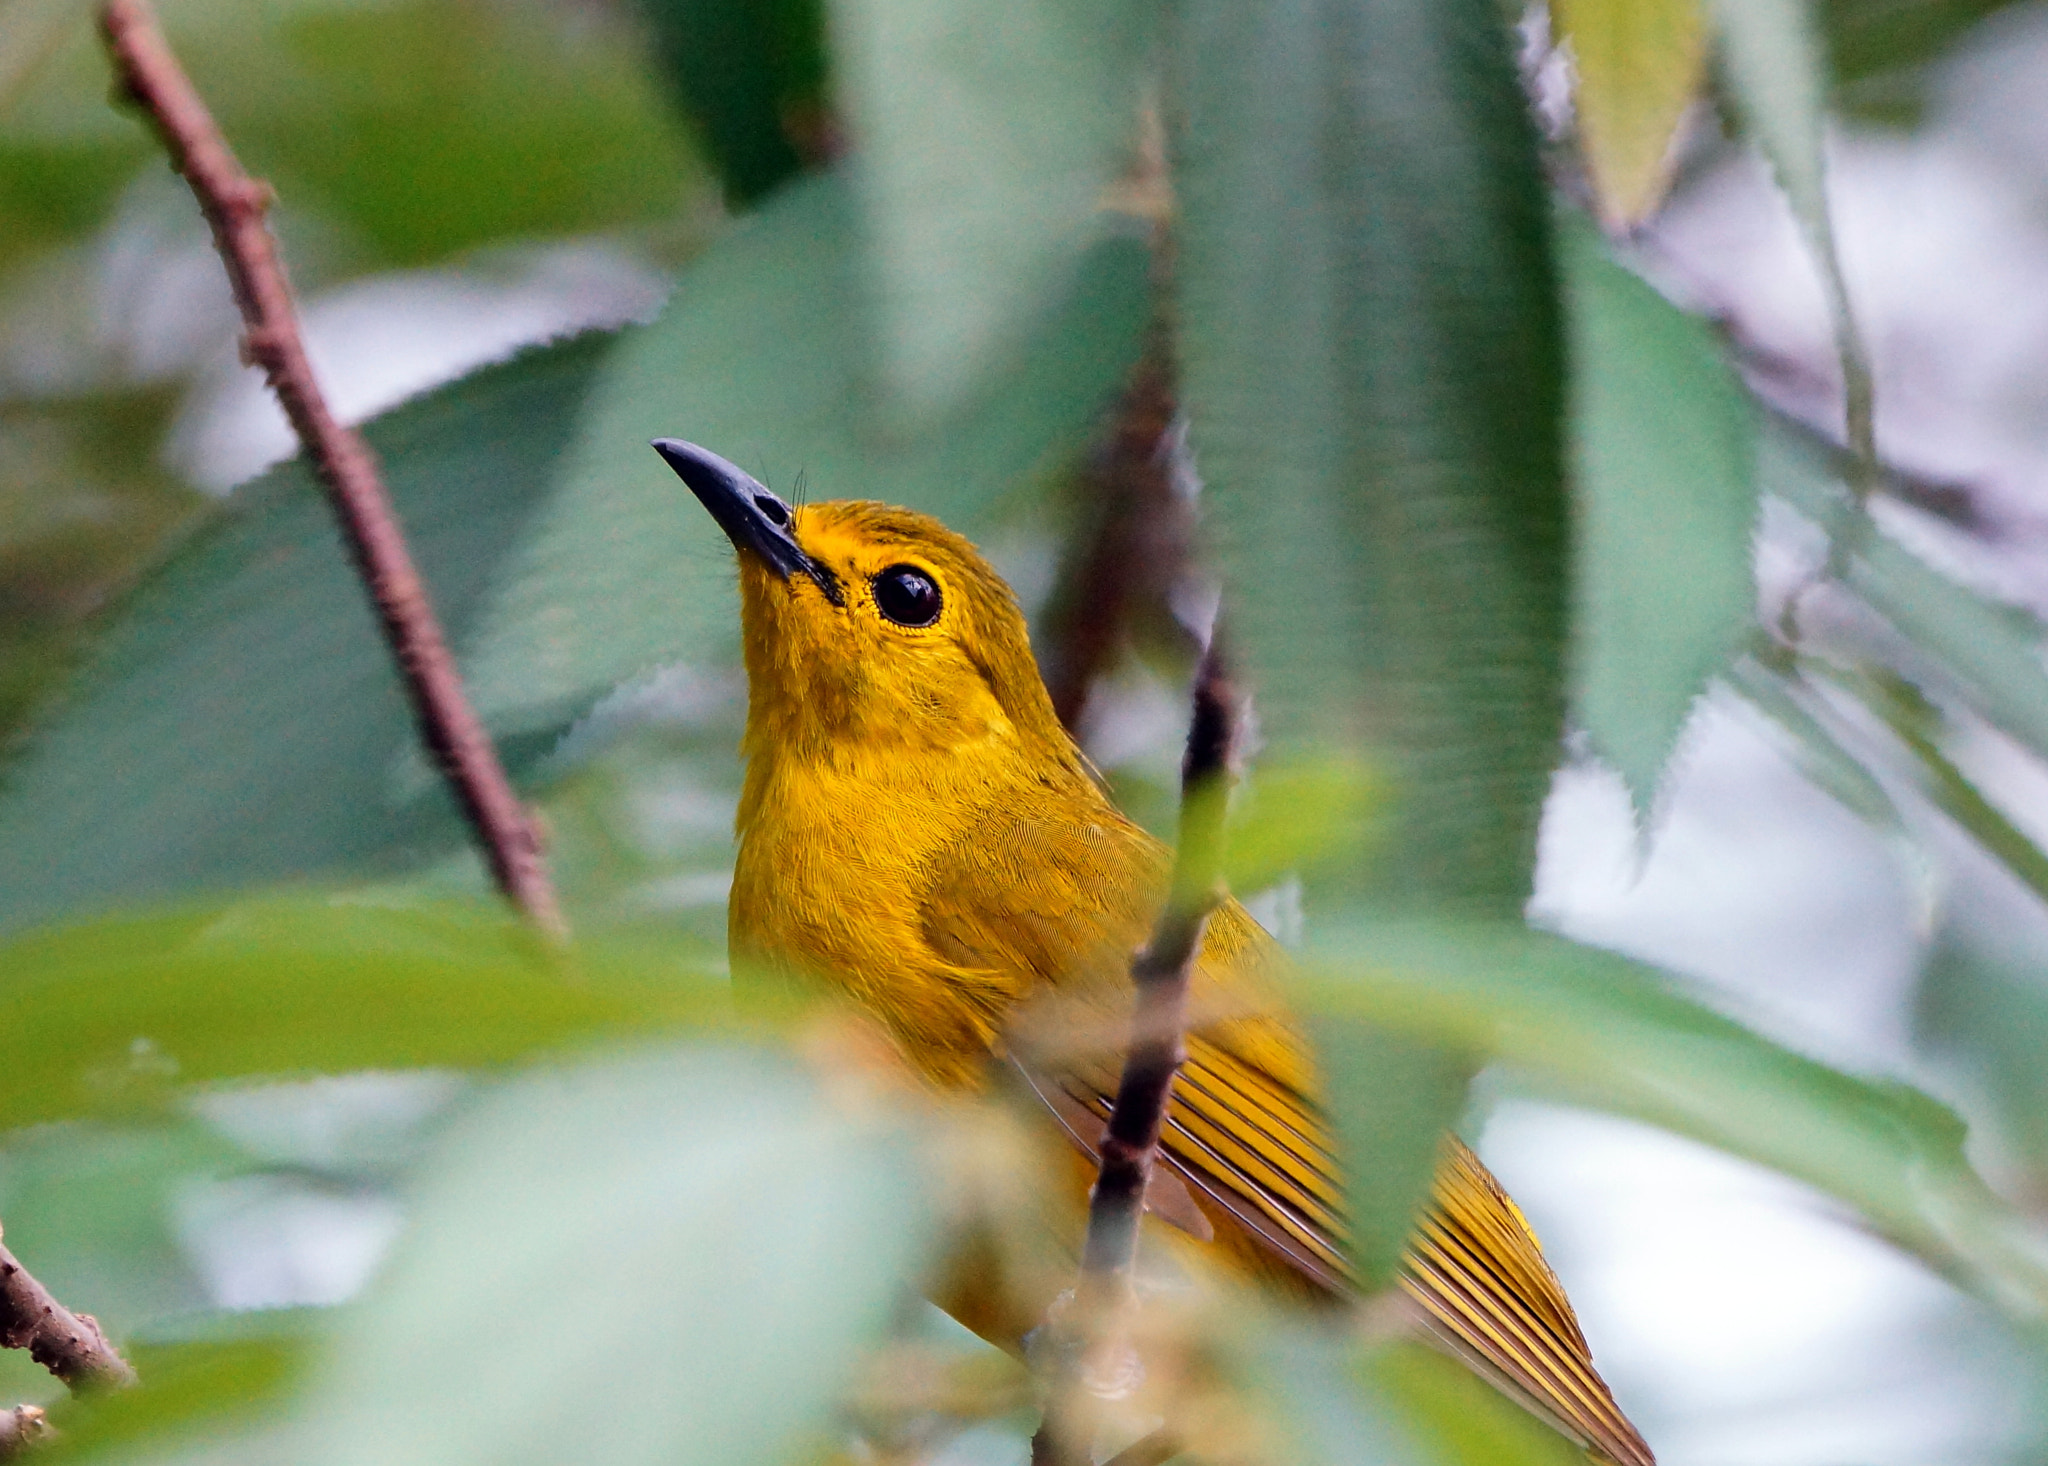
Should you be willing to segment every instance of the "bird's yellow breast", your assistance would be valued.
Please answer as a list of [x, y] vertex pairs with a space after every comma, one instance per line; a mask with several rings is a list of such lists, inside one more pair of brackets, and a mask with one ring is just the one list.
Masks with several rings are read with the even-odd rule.
[[[932, 1080], [951, 1085], [978, 1084], [1005, 1017], [1030, 986], [1031, 973], [936, 949], [933, 930], [958, 920], [993, 928], [1029, 873], [1002, 859], [984, 873], [968, 873], [956, 856], [964, 835], [1014, 819], [1030, 821], [1100, 795], [1020, 766], [1015, 730], [997, 709], [976, 736], [943, 746], [906, 747], [893, 738], [812, 747], [800, 755], [785, 747], [751, 748], [739, 823], [740, 844], [727, 920], [736, 972], [807, 976], [834, 984], [886, 1024], [909, 1059]], [[1104, 885], [1126, 881], [1128, 874], [1104, 868]], [[1104, 801], [1100, 813], [1118, 819]]]
[[[981, 1084], [1021, 1005], [1049, 989], [1106, 1034], [1128, 1021], [1130, 956], [1147, 935], [1164, 894], [1170, 853], [1114, 809], [1053, 714], [1010, 591], [965, 540], [925, 517], [880, 505], [835, 503], [794, 510], [720, 460], [672, 445], [693, 473], [713, 473], [704, 492], [741, 544], [742, 622], [750, 691], [739, 851], [728, 921], [735, 975], [800, 975], [833, 983], [885, 1024], [912, 1065], [941, 1086]], [[1161, 1168], [1180, 1190], [1160, 1210], [1236, 1266], [1327, 1298], [1349, 1292], [1342, 1186], [1309, 1046], [1277, 1000], [1284, 955], [1234, 901], [1212, 917], [1192, 981], [1187, 1052], [1162, 1129]], [[1650, 1455], [1598, 1379], [1565, 1299], [1524, 1220], [1474, 1156], [1448, 1136], [1436, 1193], [1408, 1256], [1403, 1288], [1446, 1343], [1558, 1427], [1626, 1466], [1652, 1466]], [[1116, 1087], [1117, 1058], [1070, 1050], [1010, 1055], [1080, 1151], [1095, 1148]], [[933, 594], [892, 618], [884, 591], [908, 570]], [[988, 1322], [1014, 1338], [1038, 1318], [1043, 1300], [1020, 1319]]]

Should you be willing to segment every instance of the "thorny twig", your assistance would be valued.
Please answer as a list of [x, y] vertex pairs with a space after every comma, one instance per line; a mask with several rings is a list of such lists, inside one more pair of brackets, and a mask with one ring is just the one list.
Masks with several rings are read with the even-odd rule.
[[456, 666], [392, 508], [374, 456], [359, 434], [337, 422], [320, 392], [298, 329], [294, 302], [264, 217], [272, 192], [244, 171], [169, 47], [146, 0], [106, 0], [101, 13], [102, 28], [123, 87], [153, 122], [176, 168], [188, 180], [212, 231], [246, 326], [243, 354], [264, 372], [325, 488], [397, 662], [421, 733], [483, 847], [497, 884], [543, 930], [558, 937], [566, 932], [534, 822], [511, 788], [492, 744], [466, 698]]
[[1073, 1308], [1062, 1322], [1070, 1347], [1058, 1348], [1045, 1417], [1033, 1444], [1034, 1466], [1061, 1466], [1089, 1461], [1082, 1377], [1092, 1353], [1113, 1341], [1110, 1324], [1128, 1300], [1144, 1198], [1176, 1072], [1185, 1058], [1183, 1029], [1189, 978], [1208, 920], [1220, 897], [1224, 817], [1238, 709], [1218, 626], [1195, 671], [1188, 743], [1183, 763], [1180, 826], [1171, 887], [1150, 942], [1131, 963], [1136, 995], [1131, 1038], [1111, 1115], [1100, 1145], [1100, 1174], [1091, 1195], [1088, 1227]]

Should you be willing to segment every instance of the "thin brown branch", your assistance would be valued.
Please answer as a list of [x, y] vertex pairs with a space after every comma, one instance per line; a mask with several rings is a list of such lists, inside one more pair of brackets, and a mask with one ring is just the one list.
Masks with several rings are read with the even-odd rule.
[[1090, 1356], [1119, 1348], [1110, 1325], [1128, 1300], [1144, 1200], [1176, 1074], [1185, 1057], [1184, 1028], [1188, 984], [1209, 917], [1220, 898], [1224, 818], [1239, 709], [1218, 626], [1195, 671], [1188, 742], [1183, 762], [1180, 824], [1171, 887], [1150, 941], [1131, 963], [1136, 999], [1129, 1045], [1114, 1104], [1100, 1147], [1100, 1174], [1091, 1194], [1088, 1227], [1066, 1346], [1059, 1350], [1043, 1423], [1032, 1444], [1035, 1466], [1088, 1462], [1088, 1412], [1081, 1398], [1084, 1373], [1117, 1372], [1121, 1361]]
[[44, 1411], [35, 1406], [22, 1404], [0, 1412], [0, 1462], [14, 1459], [42, 1441], [54, 1435]]
[[243, 343], [245, 359], [262, 368], [327, 493], [396, 660], [422, 737], [445, 776], [485, 853], [498, 886], [543, 930], [559, 937], [565, 930], [535, 824], [512, 790], [492, 744], [467, 700], [456, 666], [394, 512], [374, 456], [359, 434], [339, 424], [323, 398], [306, 354], [290, 289], [264, 216], [272, 197], [269, 187], [245, 173], [167, 43], [146, 0], [105, 0], [100, 21], [122, 87], [150, 118], [177, 169], [189, 182], [212, 231], [246, 327]]
[[1158, 323], [1113, 415], [1110, 430], [1080, 475], [1086, 517], [1072, 557], [1064, 564], [1050, 604], [1045, 675], [1056, 713], [1069, 731], [1076, 731], [1094, 682], [1115, 662], [1121, 643], [1149, 617], [1170, 622], [1166, 596], [1186, 566], [1193, 515], [1175, 485], [1177, 412], [1170, 337], [1164, 323]]
[[132, 1368], [106, 1338], [93, 1316], [69, 1312], [33, 1277], [4, 1245], [0, 1245], [0, 1347], [21, 1348], [75, 1392], [133, 1384], [137, 1378]]

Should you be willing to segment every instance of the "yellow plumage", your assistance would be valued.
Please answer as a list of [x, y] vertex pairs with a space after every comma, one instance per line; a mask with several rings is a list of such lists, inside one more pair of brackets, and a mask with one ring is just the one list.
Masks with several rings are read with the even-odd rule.
[[[736, 970], [798, 973], [834, 982], [885, 1025], [909, 1061], [937, 1086], [983, 1085], [996, 1055], [1013, 1060], [1083, 1150], [1098, 1136], [1116, 1080], [1115, 1062], [1043, 1064], [1009, 1038], [1049, 996], [1112, 1021], [1129, 1013], [1128, 965], [1163, 900], [1171, 853], [1115, 810], [1052, 711], [1011, 592], [966, 541], [928, 517], [874, 503], [832, 502], [792, 510], [716, 455], [668, 440], [656, 443], [739, 546], [743, 634], [750, 695], [729, 935]], [[1287, 1288], [1326, 1295], [1347, 1291], [1341, 1191], [1309, 1046], [1288, 1020], [1277, 988], [1284, 954], [1234, 901], [1211, 919], [1190, 993], [1193, 1028], [1162, 1139], [1166, 1173], [1147, 1201], [1222, 1259]], [[1411, 1245], [1403, 1286], [1431, 1331], [1525, 1405], [1619, 1466], [1650, 1466], [1650, 1453], [1599, 1380], [1569, 1305], [1520, 1212], [1468, 1149], [1448, 1137], [1434, 1197]]]

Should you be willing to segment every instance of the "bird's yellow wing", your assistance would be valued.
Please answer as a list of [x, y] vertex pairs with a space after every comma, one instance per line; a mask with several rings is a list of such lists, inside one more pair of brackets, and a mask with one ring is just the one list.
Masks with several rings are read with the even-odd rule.
[[[1317, 1079], [1308, 1044], [1280, 1014], [1276, 980], [1286, 958], [1241, 906], [1230, 901], [1213, 916], [1191, 990], [1192, 1029], [1162, 1134], [1163, 1158], [1196, 1196], [1218, 1246], [1242, 1267], [1322, 1293], [1349, 1291], [1341, 1184], [1330, 1131], [1314, 1098]], [[925, 935], [938, 956], [953, 966], [1018, 974], [1105, 1013], [1128, 1013], [1128, 957], [1145, 938], [1164, 888], [1169, 855], [1156, 841], [1114, 815], [1088, 821], [1012, 808], [992, 816], [932, 864], [920, 900]], [[1598, 1376], [1570, 1305], [1519, 1209], [1466, 1147], [1447, 1136], [1445, 1159], [1407, 1255], [1403, 1286], [1434, 1336], [1559, 1430], [1622, 1466], [1653, 1466], [1651, 1454]], [[1055, 1073], [1032, 1072], [1027, 1075], [1079, 1146], [1092, 1153], [1117, 1083], [1114, 1063], [1069, 1063]], [[1009, 893], [991, 920], [989, 892]], [[1173, 1221], [1175, 1205], [1153, 1207]]]

